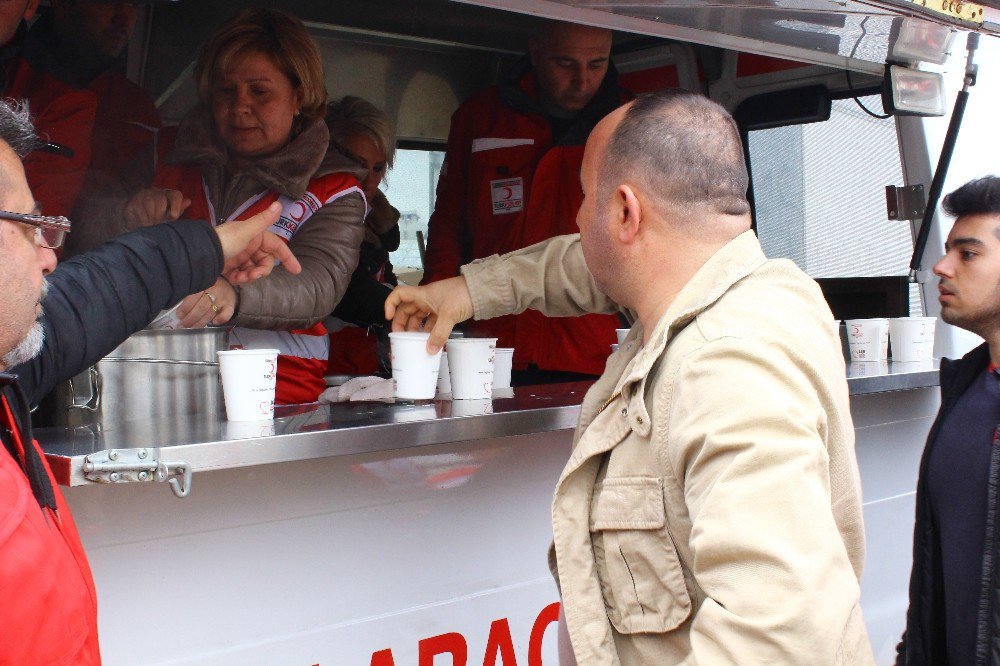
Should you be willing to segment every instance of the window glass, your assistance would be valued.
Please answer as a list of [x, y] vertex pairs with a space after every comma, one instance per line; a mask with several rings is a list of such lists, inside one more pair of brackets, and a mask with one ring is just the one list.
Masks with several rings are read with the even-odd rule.
[[[913, 246], [910, 223], [887, 219], [884, 185], [904, 183], [894, 119], [876, 119], [859, 108], [853, 99], [834, 100], [829, 121], [749, 132], [748, 139], [758, 234], [767, 256], [790, 258], [813, 278], [891, 276], [906, 275]], [[919, 289], [911, 289], [911, 315], [920, 313]], [[860, 98], [867, 108], [881, 112], [880, 99], [874, 96]]]
[[398, 278], [409, 284], [417, 283], [423, 271], [418, 242], [418, 231], [422, 234], [426, 244], [428, 219], [434, 208], [436, 187], [444, 157], [444, 151], [409, 150], [397, 149], [393, 166], [380, 186], [390, 203], [400, 211], [400, 248], [389, 255]]

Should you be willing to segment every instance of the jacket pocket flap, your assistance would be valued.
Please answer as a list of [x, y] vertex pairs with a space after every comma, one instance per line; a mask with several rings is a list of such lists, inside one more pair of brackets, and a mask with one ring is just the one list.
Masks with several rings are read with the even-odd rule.
[[602, 483], [596, 484], [590, 506], [590, 531], [613, 530], [648, 530], [664, 528], [665, 517], [660, 480], [653, 477], [619, 477], [605, 479]]

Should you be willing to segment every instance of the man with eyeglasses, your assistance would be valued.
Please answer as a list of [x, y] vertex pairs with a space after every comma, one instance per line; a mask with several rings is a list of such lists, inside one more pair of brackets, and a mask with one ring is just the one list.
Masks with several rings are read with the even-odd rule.
[[221, 272], [231, 281], [246, 282], [269, 273], [277, 259], [293, 274], [302, 269], [281, 240], [264, 230], [277, 220], [279, 208], [275, 206], [254, 217], [216, 227], [194, 220], [152, 227], [122, 236], [92, 252], [71, 259], [57, 269], [55, 253], [72, 226], [66, 218], [40, 216], [20, 159], [37, 143], [28, 113], [0, 101], [0, 443], [0, 664], [99, 663], [95, 588], [71, 514], [31, 433], [29, 409], [56, 384], [95, 362], [153, 319], [158, 312], [213, 284]]

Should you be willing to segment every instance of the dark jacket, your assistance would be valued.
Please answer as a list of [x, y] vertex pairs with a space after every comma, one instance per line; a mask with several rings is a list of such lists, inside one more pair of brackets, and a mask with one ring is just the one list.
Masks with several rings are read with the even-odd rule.
[[43, 300], [45, 340], [40, 354], [30, 361], [0, 373], [0, 579], [0, 624], [4, 633], [0, 645], [0, 663], [54, 663], [99, 664], [96, 594], [90, 570], [71, 513], [32, 435], [28, 409], [58, 382], [74, 375], [112, 350], [131, 334], [146, 325], [161, 309], [171, 306], [187, 294], [211, 286], [222, 268], [222, 254], [217, 235], [204, 223], [188, 221], [141, 230], [64, 263], [49, 276], [49, 291]]
[[[957, 361], [942, 359], [940, 375], [941, 408], [930, 430], [921, 461], [917, 486], [913, 554], [906, 629], [897, 649], [896, 666], [928, 666], [948, 664], [944, 622], [944, 598], [938, 535], [932, 516], [928, 486], [927, 466], [941, 426], [958, 400], [989, 362], [989, 348], [984, 343]], [[976, 643], [976, 665], [1000, 666], [1000, 605], [1000, 568], [996, 567], [998, 542], [996, 537], [998, 486], [1000, 482], [1000, 449], [995, 445], [991, 452], [988, 495], [987, 529], [981, 582], [980, 603]]]
[[29, 403], [33, 406], [60, 382], [73, 376], [105, 356], [133, 333], [143, 328], [162, 310], [173, 306], [184, 297], [213, 285], [222, 268], [222, 254], [218, 236], [211, 227], [201, 221], [181, 221], [168, 225], [156, 225], [117, 238], [93, 251], [62, 262], [48, 278], [49, 290], [42, 302], [45, 340], [41, 353], [30, 361], [8, 371], [18, 376]]

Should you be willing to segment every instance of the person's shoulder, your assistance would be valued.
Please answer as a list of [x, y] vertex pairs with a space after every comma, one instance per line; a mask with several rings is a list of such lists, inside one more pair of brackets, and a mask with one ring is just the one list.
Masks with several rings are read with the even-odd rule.
[[813, 345], [817, 336], [827, 337], [834, 327], [834, 318], [818, 284], [792, 262], [785, 260], [769, 260], [748, 275], [735, 283], [715, 302], [697, 316], [698, 326], [706, 340], [732, 338], [775, 346], [804, 354]]
[[97, 97], [100, 104], [110, 104], [128, 108], [129, 112], [134, 115], [139, 114], [156, 119], [156, 126], [160, 126], [159, 116], [155, 104], [149, 94], [139, 85], [117, 72], [112, 71], [103, 74], [95, 78], [88, 87]]
[[488, 114], [504, 107], [501, 97], [501, 88], [497, 85], [491, 85], [472, 94], [461, 103], [453, 115], [453, 121], [474, 122], [484, 117], [484, 114]]

